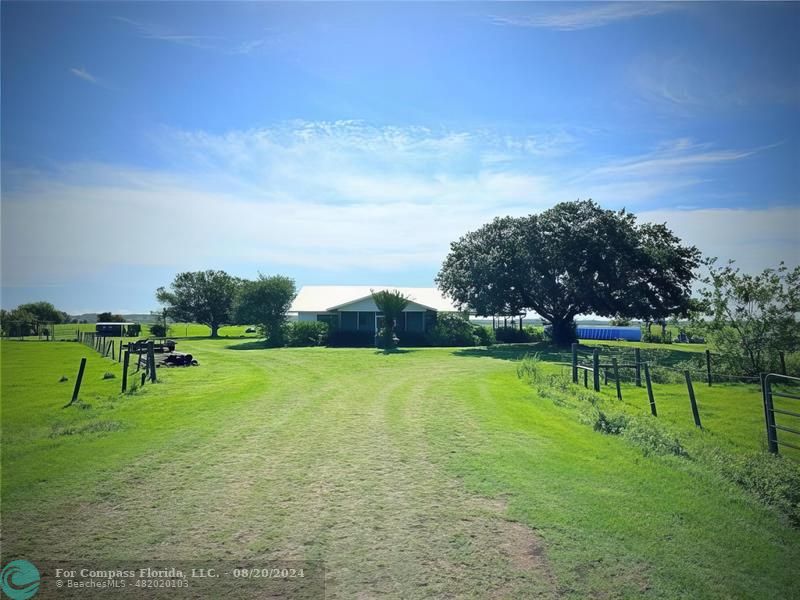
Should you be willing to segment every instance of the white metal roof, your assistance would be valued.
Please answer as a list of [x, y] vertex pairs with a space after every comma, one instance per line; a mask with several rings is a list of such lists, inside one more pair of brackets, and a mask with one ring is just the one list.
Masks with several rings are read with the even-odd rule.
[[448, 312], [457, 310], [450, 300], [443, 296], [438, 289], [431, 287], [367, 286], [326, 286], [303, 286], [298, 293], [290, 309], [293, 312], [324, 312], [369, 297], [373, 291], [389, 290], [390, 291], [397, 290], [414, 302], [434, 310]]

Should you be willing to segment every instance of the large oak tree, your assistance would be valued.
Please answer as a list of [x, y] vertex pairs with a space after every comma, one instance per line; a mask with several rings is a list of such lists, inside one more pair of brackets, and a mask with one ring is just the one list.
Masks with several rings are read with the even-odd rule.
[[589, 200], [561, 203], [539, 214], [516, 218], [499, 218], [454, 242], [437, 278], [438, 286], [457, 303], [483, 316], [519, 313], [526, 309], [534, 310], [552, 325], [554, 342], [564, 344], [574, 340], [574, 318], [580, 314], [596, 314], [602, 316], [620, 316], [653, 320], [675, 314], [684, 315], [690, 306], [691, 285], [701, 254], [694, 246], [685, 246], [665, 225], [637, 224], [635, 215], [624, 211], [606, 210]]

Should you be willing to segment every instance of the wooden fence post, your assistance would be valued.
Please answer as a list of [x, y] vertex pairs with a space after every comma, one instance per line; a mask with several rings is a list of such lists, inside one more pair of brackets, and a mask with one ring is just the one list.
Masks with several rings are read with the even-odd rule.
[[583, 370], [584, 376], [584, 387], [588, 389], [588, 369], [584, 368]]
[[638, 388], [642, 386], [641, 377], [641, 354], [639, 348], [634, 348], [635, 358], [635, 384]]
[[648, 396], [649, 399], [651, 412], [653, 416], [657, 416], [657, 412], [656, 405], [653, 393], [651, 380], [648, 363], [645, 362], [644, 365], [645, 379]]
[[599, 354], [599, 349], [595, 348], [593, 351], [592, 359], [593, 363], [593, 383], [594, 391], [599, 392], [600, 390]]
[[571, 347], [572, 353], [572, 379], [574, 384], [578, 384], [578, 379], [577, 356], [577, 350], [578, 346], [577, 343], [573, 343]]
[[785, 355], [784, 351], [779, 351], [779, 356], [781, 373], [782, 375], [786, 375], [787, 374], [785, 361]]
[[130, 353], [126, 349], [123, 363], [122, 382], [122, 393], [125, 393], [127, 389], [127, 382], [129, 365]]
[[690, 373], [687, 369], [684, 372], [691, 406], [694, 422], [697, 427], [702, 429], [702, 427], [698, 409], [694, 392]]
[[616, 385], [616, 391], [618, 400], [622, 400], [621, 387], [619, 378], [619, 374], [617, 358], [612, 358], [612, 364], [614, 373], [614, 377]]
[[708, 386], [712, 386], [712, 378], [711, 359], [711, 355], [710, 350], [706, 350], [705, 353], [706, 358], [707, 380]]
[[73, 404], [78, 398], [80, 387], [81, 385], [87, 359], [82, 357], [81, 361], [71, 401], [63, 407], [65, 408]]
[[157, 378], [156, 373], [156, 369], [154, 351], [154, 343], [152, 340], [148, 342], [148, 346], [147, 350], [148, 354], [148, 363], [150, 371], [150, 378], [151, 382], [156, 382]]

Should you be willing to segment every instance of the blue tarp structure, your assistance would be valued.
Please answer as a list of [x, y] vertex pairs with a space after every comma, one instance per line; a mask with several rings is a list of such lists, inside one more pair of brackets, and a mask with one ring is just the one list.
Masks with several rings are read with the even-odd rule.
[[579, 339], [592, 340], [614, 340], [641, 341], [641, 328], [637, 326], [626, 327], [618, 326], [577, 326], [577, 336]]

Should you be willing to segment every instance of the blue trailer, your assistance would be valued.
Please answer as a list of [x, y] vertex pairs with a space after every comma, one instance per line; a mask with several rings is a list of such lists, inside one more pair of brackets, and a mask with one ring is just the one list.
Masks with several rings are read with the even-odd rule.
[[636, 341], [641, 341], [641, 328], [637, 326], [577, 326], [577, 338], [587, 340], [613, 340]]

